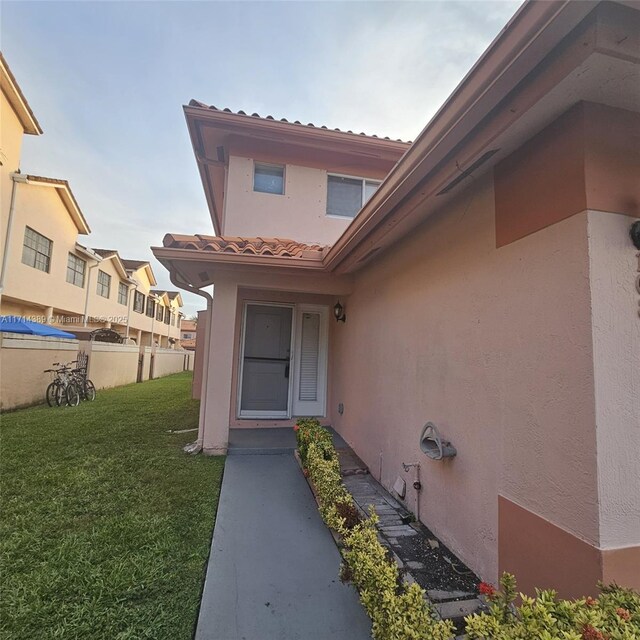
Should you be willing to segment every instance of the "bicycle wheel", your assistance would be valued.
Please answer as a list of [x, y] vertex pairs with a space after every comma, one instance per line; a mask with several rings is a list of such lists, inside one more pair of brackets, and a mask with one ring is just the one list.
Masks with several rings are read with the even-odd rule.
[[46, 400], [49, 407], [60, 406], [60, 395], [61, 389], [60, 385], [56, 382], [51, 382], [48, 386], [46, 390]]
[[65, 392], [66, 402], [68, 406], [75, 407], [79, 405], [80, 399], [80, 393], [77, 386], [73, 383], [69, 383], [66, 388]]
[[96, 390], [94, 385], [92, 381], [87, 379], [84, 384], [84, 399], [90, 401], [95, 400], [96, 396]]

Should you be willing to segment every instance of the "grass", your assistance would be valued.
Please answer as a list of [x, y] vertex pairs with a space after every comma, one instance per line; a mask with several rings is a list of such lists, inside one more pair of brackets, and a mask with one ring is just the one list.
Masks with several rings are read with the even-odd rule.
[[195, 439], [195, 433], [167, 434], [167, 430], [197, 427], [198, 403], [190, 399], [191, 376], [187, 373], [99, 392], [96, 401], [71, 408], [36, 407], [2, 415], [0, 547], [0, 638], [9, 640], [50, 638], [105, 640], [185, 640], [192, 637], [222, 477], [224, 458], [184, 455], [182, 446]]

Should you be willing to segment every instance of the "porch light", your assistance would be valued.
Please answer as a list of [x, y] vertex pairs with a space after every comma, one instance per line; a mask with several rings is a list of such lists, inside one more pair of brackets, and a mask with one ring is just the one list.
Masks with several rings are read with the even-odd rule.
[[345, 322], [346, 320], [346, 314], [344, 313], [344, 309], [338, 300], [334, 307], [334, 315], [337, 322], [341, 322], [339, 321]]

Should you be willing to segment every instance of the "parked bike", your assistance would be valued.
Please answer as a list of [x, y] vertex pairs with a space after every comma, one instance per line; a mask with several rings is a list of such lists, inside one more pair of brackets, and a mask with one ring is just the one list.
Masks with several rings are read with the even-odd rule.
[[96, 391], [95, 386], [92, 381], [87, 378], [86, 371], [86, 360], [83, 366], [72, 368], [70, 365], [79, 363], [77, 360], [66, 364], [58, 363], [52, 363], [56, 369], [48, 369], [44, 371], [47, 373], [52, 373], [54, 377], [52, 381], [48, 386], [46, 390], [46, 399], [47, 403], [50, 407], [57, 406], [77, 406], [81, 400], [93, 401], [96, 396]]

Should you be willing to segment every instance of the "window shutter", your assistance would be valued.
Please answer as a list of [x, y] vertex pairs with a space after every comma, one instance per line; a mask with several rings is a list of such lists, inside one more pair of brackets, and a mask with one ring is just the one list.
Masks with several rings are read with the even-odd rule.
[[317, 401], [318, 379], [319, 350], [320, 334], [320, 315], [316, 313], [304, 313], [302, 316], [302, 332], [301, 339], [299, 401]]

